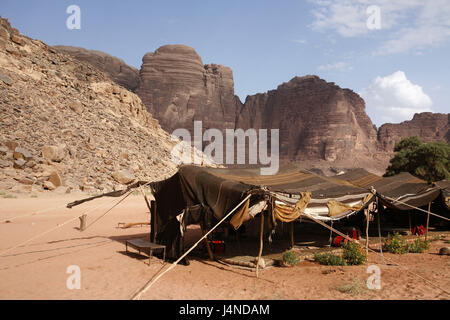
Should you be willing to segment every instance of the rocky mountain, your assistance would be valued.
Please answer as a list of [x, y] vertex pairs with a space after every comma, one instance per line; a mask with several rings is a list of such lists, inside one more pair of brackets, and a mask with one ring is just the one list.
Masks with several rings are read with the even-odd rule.
[[169, 176], [176, 171], [176, 165], [171, 160], [171, 151], [175, 143], [148, 111], [138, 96], [113, 82], [108, 76], [87, 63], [80, 61], [60, 52], [38, 40], [34, 40], [22, 35], [10, 25], [7, 19], [0, 19], [0, 190], [3, 194], [16, 191], [37, 192], [56, 189], [62, 192], [79, 191], [107, 191], [119, 188], [135, 179], [158, 180]]
[[153, 52], [145, 54], [140, 72], [139, 85], [136, 91], [148, 109], [160, 122], [162, 127], [170, 132], [178, 128], [185, 128], [193, 132], [193, 120], [203, 120], [203, 129], [212, 128], [234, 128], [236, 111], [238, 99], [234, 94], [234, 83], [231, 68], [215, 64], [203, 65], [201, 58], [193, 48], [183, 45], [166, 45]]
[[138, 87], [139, 74], [139, 70], [128, 65], [121, 59], [112, 56], [101, 51], [93, 50], [88, 50], [79, 47], [65, 46], [53, 46], [59, 51], [63, 53], [68, 54], [81, 61], [84, 61], [89, 63], [99, 70], [100, 70], [107, 74], [114, 81], [118, 84], [131, 91], [133, 91]]
[[450, 114], [433, 113], [429, 112], [423, 112], [425, 113], [415, 114], [412, 120], [407, 121], [397, 124], [383, 124], [378, 131], [378, 139], [381, 149], [389, 152], [393, 150], [395, 143], [400, 141], [402, 138], [410, 136], [419, 136], [424, 142], [439, 141], [445, 141], [450, 142]]
[[263, 94], [248, 96], [238, 116], [237, 127], [250, 128], [280, 128], [280, 148], [281, 154], [284, 158], [297, 160], [316, 159], [322, 159], [328, 161], [333, 161], [353, 158], [370, 157], [375, 153], [377, 133], [371, 121], [365, 112], [365, 105], [363, 100], [351, 90], [343, 89], [316, 76], [294, 77], [291, 81], [281, 84], [277, 89]]
[[230, 68], [216, 64], [203, 65], [201, 58], [193, 48], [183, 45], [166, 45], [144, 56], [136, 91], [149, 111], [160, 121], [162, 127], [170, 132], [178, 128], [186, 128], [193, 134], [193, 120], [203, 120], [203, 130], [211, 128], [222, 130], [227, 128], [238, 129], [280, 129], [280, 155], [283, 161], [293, 161], [304, 165], [325, 168], [330, 166], [349, 167], [369, 167], [377, 173], [383, 173], [389, 159], [392, 155], [394, 144], [406, 136], [418, 135], [425, 141], [443, 140], [450, 141], [448, 114], [436, 114], [428, 113], [416, 114], [412, 120], [397, 124], [386, 124], [377, 129], [366, 114], [364, 101], [358, 94], [312, 75], [297, 77], [265, 93], [248, 96], [243, 104], [235, 95], [233, 76]]

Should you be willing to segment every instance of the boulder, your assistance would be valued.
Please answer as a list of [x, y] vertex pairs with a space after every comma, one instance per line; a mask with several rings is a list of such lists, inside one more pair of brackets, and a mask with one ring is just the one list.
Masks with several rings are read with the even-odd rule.
[[34, 184], [34, 180], [33, 180], [29, 178], [25, 177], [26, 178], [19, 179], [19, 183], [28, 185], [32, 185]]
[[112, 173], [112, 178], [113, 176], [114, 180], [122, 184], [128, 184], [132, 182], [136, 179], [135, 177], [130, 171], [126, 170], [120, 170]]
[[50, 181], [55, 187], [59, 187], [63, 185], [62, 179], [58, 172], [55, 171], [50, 174], [48, 181]]
[[56, 188], [53, 184], [52, 182], [48, 181], [44, 181], [43, 184], [43, 188], [47, 190], [51, 190], [50, 191], [57, 189]]
[[70, 109], [77, 113], [78, 114], [82, 114], [84, 110], [84, 106], [83, 105], [80, 101], [76, 100], [69, 104]]
[[32, 156], [30, 152], [26, 149], [20, 147], [16, 147], [13, 154], [14, 159], [19, 160], [17, 159], [22, 159], [27, 161], [32, 159]]
[[450, 255], [450, 247], [442, 247], [439, 252], [439, 255]]
[[11, 41], [12, 41], [17, 44], [19, 45], [23, 45], [23, 41], [21, 37], [15, 34], [12, 34], [11, 37]]
[[65, 145], [54, 146], [46, 145], [42, 147], [42, 157], [48, 160], [56, 162], [60, 162], [65, 158], [66, 154], [65, 149]]
[[14, 163], [14, 168], [19, 169], [23, 169], [26, 163], [27, 162], [21, 159], [17, 159], [19, 160], [15, 160]]
[[12, 162], [5, 160], [0, 160], [0, 168], [6, 168], [11, 166], [12, 164]]
[[6, 155], [9, 149], [5, 146], [0, 146], [0, 155], [2, 156]]
[[5, 84], [10, 85], [13, 83], [12, 79], [9, 77], [5, 75], [0, 73], [0, 80], [2, 80]]

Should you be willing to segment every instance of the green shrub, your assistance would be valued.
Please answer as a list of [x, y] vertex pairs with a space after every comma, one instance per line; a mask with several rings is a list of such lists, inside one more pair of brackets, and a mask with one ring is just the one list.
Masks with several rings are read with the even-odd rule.
[[315, 253], [314, 256], [315, 261], [319, 263], [324, 265], [343, 266], [347, 265], [346, 261], [341, 255], [337, 255], [329, 253], [319, 254], [321, 253]]
[[343, 258], [344, 258], [348, 265], [359, 265], [363, 264], [367, 261], [367, 257], [366, 254], [359, 244], [355, 242], [351, 241], [349, 241], [343, 245]]
[[426, 241], [420, 238], [417, 238], [413, 243], [409, 243], [407, 246], [407, 248], [408, 252], [413, 253], [422, 253], [430, 248], [430, 241]]
[[284, 263], [288, 265], [297, 265], [300, 263], [300, 259], [296, 253], [294, 251], [290, 250], [284, 253], [282, 258]]
[[389, 252], [396, 254], [403, 254], [408, 252], [408, 249], [405, 243], [405, 241], [398, 233], [394, 233], [394, 235], [389, 234], [387, 238], [383, 247], [383, 249]]

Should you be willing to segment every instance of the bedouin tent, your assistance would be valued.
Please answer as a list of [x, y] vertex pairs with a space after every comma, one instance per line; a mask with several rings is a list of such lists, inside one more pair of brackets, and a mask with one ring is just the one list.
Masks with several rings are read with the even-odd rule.
[[177, 258], [183, 253], [183, 231], [186, 226], [192, 224], [199, 224], [206, 230], [213, 226], [248, 195], [252, 195], [231, 218], [230, 224], [236, 228], [268, 206], [270, 215], [269, 223], [273, 229], [278, 221], [287, 222], [295, 221], [303, 212], [305, 219], [309, 216], [322, 221], [329, 221], [338, 220], [360, 211], [372, 201], [373, 196], [371, 192], [341, 180], [320, 176], [311, 172], [290, 167], [281, 168], [277, 174], [264, 176], [259, 174], [259, 169], [236, 169], [210, 168], [186, 165], [179, 168], [178, 172], [166, 180], [149, 183], [156, 201], [155, 222], [152, 226], [152, 239], [167, 246], [167, 258]]
[[343, 174], [334, 176], [337, 179], [348, 182], [356, 186], [366, 189], [373, 187], [376, 191], [378, 197], [381, 204], [391, 209], [404, 211], [413, 209], [411, 207], [421, 207], [425, 206], [438, 198], [441, 193], [441, 188], [435, 184], [430, 184], [406, 172], [403, 172], [391, 177], [380, 177], [361, 168], [357, 169], [353, 169]]

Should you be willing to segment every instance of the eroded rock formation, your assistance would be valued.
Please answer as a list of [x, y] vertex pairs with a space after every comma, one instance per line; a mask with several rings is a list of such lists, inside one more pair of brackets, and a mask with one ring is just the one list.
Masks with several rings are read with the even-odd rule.
[[[203, 129], [216, 128], [220, 130], [228, 129], [280, 129], [280, 155], [283, 160], [312, 164], [323, 163], [347, 167], [374, 165], [379, 173], [383, 171], [392, 154], [395, 143], [406, 137], [416, 135], [422, 138], [425, 142], [439, 140], [450, 141], [449, 126], [449, 114], [417, 113], [412, 120], [397, 124], [386, 124], [377, 129], [366, 114], [364, 101], [358, 94], [312, 75], [297, 77], [267, 92], [248, 96], [244, 104], [235, 96], [232, 69], [221, 65], [211, 64], [204, 65], [201, 58], [192, 47], [184, 45], [167, 45], [144, 55], [142, 66], [137, 79], [133, 83], [137, 84], [136, 91], [147, 108], [161, 124], [162, 128], [170, 132], [178, 128], [184, 128], [194, 133], [193, 125], [195, 120], [201, 120]], [[95, 51], [78, 50], [61, 48], [78, 59], [88, 61], [109, 74], [111, 78], [120, 84], [124, 82], [119, 71], [126, 68], [106, 68], [104, 64], [98, 65], [101, 59], [96, 57]], [[99, 53], [98, 57], [110, 56]]]
[[421, 138], [423, 142], [440, 141], [445, 141], [450, 142], [450, 114], [425, 112], [423, 113], [415, 114], [412, 120], [407, 121], [397, 124], [386, 123], [381, 126], [378, 131], [378, 139], [380, 144], [380, 148], [385, 151], [392, 152], [396, 142], [398, 142], [403, 138], [411, 136], [417, 136]]
[[167, 45], [147, 54], [143, 58], [143, 62], [140, 72], [140, 84], [136, 91], [148, 109], [159, 121], [164, 129], [170, 132], [178, 128], [184, 128], [193, 131], [193, 120], [203, 120], [203, 129], [212, 128], [234, 128], [237, 100], [234, 94], [234, 85], [232, 72], [230, 68], [215, 64], [203, 65], [201, 58], [193, 48], [183, 45]]

